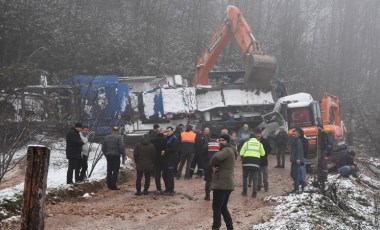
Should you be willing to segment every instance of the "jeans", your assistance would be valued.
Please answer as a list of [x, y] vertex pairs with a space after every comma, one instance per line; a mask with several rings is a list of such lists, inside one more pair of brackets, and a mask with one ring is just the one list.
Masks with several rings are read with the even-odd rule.
[[351, 166], [347, 165], [345, 166], [343, 166], [338, 169], [338, 173], [344, 177], [350, 177], [348, 176], [353, 175], [359, 172], [359, 169], [356, 167]]
[[148, 191], [149, 190], [150, 182], [151, 172], [147, 171], [137, 171], [136, 182], [136, 188], [137, 192], [141, 192], [141, 181], [144, 174], [145, 180], [144, 187], [144, 191]]
[[[248, 180], [251, 180], [250, 177], [250, 175], [252, 175], [253, 187], [253, 192], [257, 192], [258, 186], [258, 173], [259, 169], [257, 168], [253, 169], [251, 168], [243, 167], [243, 191], [247, 191], [247, 184]], [[250, 182], [252, 181], [248, 181]]]
[[213, 200], [212, 204], [213, 214], [213, 223], [212, 228], [215, 229], [219, 229], [221, 226], [221, 216], [223, 216], [223, 218], [226, 224], [227, 228], [227, 230], [232, 230], [233, 228], [233, 224], [232, 219], [227, 206], [228, 205], [229, 197], [232, 191], [230, 190], [220, 190], [217, 189], [213, 190]]
[[72, 184], [73, 182], [73, 171], [75, 174], [75, 182], [78, 182], [79, 180], [79, 175], [80, 159], [74, 159], [70, 158], [69, 160], [68, 158], [68, 162], [67, 179], [67, 184]]
[[194, 155], [194, 153], [181, 153], [181, 159], [178, 170], [177, 175], [177, 177], [180, 177], [185, 163], [186, 161], [185, 178], [190, 178], [190, 169], [191, 165]]
[[268, 184], [268, 166], [261, 166], [259, 171], [258, 178], [258, 186], [261, 188], [264, 183], [264, 189], [267, 190], [269, 189]]
[[295, 191], [299, 191], [299, 186], [303, 184], [305, 179], [305, 176], [307, 176], [303, 174], [307, 172], [306, 171], [304, 164], [303, 166], [299, 165], [296, 163], [291, 163], [291, 176], [294, 182], [294, 189]]
[[116, 187], [120, 165], [121, 159], [120, 161], [120, 156], [108, 155], [107, 157], [106, 155], [107, 163], [107, 184], [108, 188], [116, 188]]
[[277, 147], [277, 151], [276, 155], [277, 159], [277, 165], [280, 166], [285, 166], [285, 151], [286, 147], [282, 146], [281, 147]]

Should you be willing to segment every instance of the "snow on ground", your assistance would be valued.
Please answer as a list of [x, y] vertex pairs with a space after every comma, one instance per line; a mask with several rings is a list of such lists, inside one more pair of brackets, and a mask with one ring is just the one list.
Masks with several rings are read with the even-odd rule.
[[318, 193], [316, 189], [310, 186], [307, 187], [304, 193], [297, 195], [292, 193], [288, 196], [266, 197], [264, 201], [280, 203], [275, 208], [272, 214], [272, 218], [268, 222], [254, 226], [253, 229], [313, 229], [340, 229], [344, 230], [353, 229], [380, 229], [379, 220], [380, 213], [380, 198], [379, 189], [369, 187], [359, 181], [368, 180], [379, 183], [379, 180], [374, 180], [364, 175], [360, 175], [359, 179], [351, 178], [344, 178], [337, 175], [329, 176], [325, 195]]
[[[67, 188], [72, 185], [66, 185], [66, 177], [68, 165], [68, 162], [66, 158], [65, 149], [66, 146], [65, 139], [60, 139], [48, 145], [51, 151], [50, 156], [50, 161], [48, 174], [47, 179], [47, 194], [52, 189], [63, 188]], [[94, 163], [95, 160], [100, 153], [101, 148], [100, 144], [96, 143], [90, 143], [91, 150], [88, 162], [88, 171], [89, 173], [93, 165], [95, 165], [92, 175], [87, 179], [90, 181], [98, 181], [106, 177], [106, 160], [104, 156], [100, 158], [100, 159], [96, 165]], [[0, 190], [0, 204], [7, 200], [11, 201], [15, 201], [22, 195], [24, 188], [24, 181], [16, 186]], [[15, 157], [22, 157], [27, 151], [27, 147], [22, 147], [19, 151], [15, 153]], [[120, 166], [123, 168], [127, 168], [131, 169], [133, 168], [131, 159], [127, 159], [125, 164]], [[5, 214], [2, 209], [0, 215]]]
[[[292, 194], [286, 196], [266, 197], [264, 201], [277, 203], [268, 222], [253, 226], [253, 229], [343, 229], [380, 229], [379, 221], [380, 217], [380, 180], [374, 177], [370, 177], [361, 173], [358, 179], [352, 178], [342, 178], [335, 175], [329, 176], [325, 195], [318, 193], [316, 189], [311, 186], [307, 187], [304, 193], [298, 195]], [[69, 187], [66, 183], [67, 161], [65, 154], [65, 139], [60, 139], [47, 146], [51, 149], [50, 160], [50, 164], [47, 182], [47, 192], [52, 189], [63, 188]], [[13, 187], [0, 190], [0, 204], [5, 200], [15, 200], [22, 195], [24, 187], [24, 182]], [[106, 177], [106, 161], [103, 156], [96, 165], [89, 181], [97, 181]], [[89, 172], [96, 157], [100, 152], [100, 145], [94, 142], [91, 146], [92, 151], [89, 160]], [[366, 162], [379, 167], [380, 161], [378, 158], [369, 158]], [[16, 153], [17, 158], [26, 154], [26, 147]], [[132, 163], [130, 159], [121, 167], [132, 168]], [[4, 210], [0, 210], [0, 215], [4, 215]]]

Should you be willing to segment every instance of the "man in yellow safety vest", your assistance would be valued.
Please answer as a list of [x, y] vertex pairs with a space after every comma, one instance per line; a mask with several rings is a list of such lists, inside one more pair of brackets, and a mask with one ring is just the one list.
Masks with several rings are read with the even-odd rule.
[[256, 198], [257, 194], [258, 184], [258, 173], [260, 169], [260, 157], [263, 157], [265, 155], [265, 151], [263, 146], [260, 142], [260, 141], [256, 139], [254, 134], [252, 135], [251, 135], [250, 139], [244, 143], [240, 151], [240, 155], [242, 159], [243, 173], [243, 190], [241, 194], [244, 196], [247, 196], [247, 183], [249, 176], [251, 172], [253, 176], [253, 187], [252, 198]]

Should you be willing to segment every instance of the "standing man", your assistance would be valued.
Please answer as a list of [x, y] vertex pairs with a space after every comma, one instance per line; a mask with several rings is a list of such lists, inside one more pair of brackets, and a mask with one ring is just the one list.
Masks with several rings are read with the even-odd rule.
[[291, 176], [294, 182], [294, 188], [293, 192], [298, 194], [302, 191], [299, 190], [299, 186], [303, 184], [302, 173], [302, 167], [305, 167], [305, 163], [303, 145], [301, 138], [304, 134], [303, 130], [300, 128], [296, 128], [293, 135], [295, 139], [294, 140], [292, 144], [291, 151], [290, 159], [291, 165]]
[[280, 128], [279, 126], [279, 131], [275, 138], [275, 143], [277, 150], [276, 156], [277, 158], [277, 165], [274, 167], [277, 168], [285, 168], [285, 153], [287, 145], [288, 139], [288, 135], [283, 126], [281, 126]]
[[152, 140], [157, 137], [157, 135], [159, 132], [159, 128], [160, 128], [159, 124], [154, 124], [153, 126], [153, 130], [150, 130], [148, 133], [148, 137], [149, 135], [150, 140]]
[[166, 148], [164, 154], [163, 180], [164, 180], [165, 185], [165, 189], [164, 194], [170, 195], [174, 195], [174, 178], [176, 170], [177, 164], [177, 150], [179, 145], [179, 141], [174, 133], [173, 127], [167, 127], [166, 131], [167, 135], [166, 142]]
[[200, 127], [197, 127], [195, 131], [196, 135], [195, 140], [195, 155], [193, 160], [192, 160], [190, 172], [190, 177], [192, 177], [195, 171], [195, 168], [197, 168], [197, 174], [196, 178], [202, 178], [203, 174], [203, 169], [204, 167], [202, 163], [201, 158], [202, 153], [207, 147], [207, 142], [205, 137], [202, 133], [202, 131]]
[[[135, 195], [139, 196], [143, 194], [148, 195], [148, 189], [149, 191], [151, 173], [153, 169], [153, 160], [155, 156], [155, 149], [153, 143], [152, 145], [149, 138], [146, 134], [144, 136], [136, 146], [135, 146], [133, 154], [134, 158], [134, 161], [136, 165], [137, 176], [136, 177], [136, 191]], [[141, 191], [141, 182], [143, 175], [145, 178], [145, 180], [143, 193]]]
[[264, 148], [260, 142], [260, 141], [255, 138], [253, 134], [252, 135], [252, 136], [248, 141], [244, 143], [240, 151], [240, 155], [242, 159], [243, 173], [243, 190], [241, 194], [244, 196], [247, 196], [247, 181], [249, 177], [249, 174], [253, 174], [253, 178], [249, 180], [253, 180], [253, 188], [252, 197], [256, 199], [258, 187], [258, 175], [260, 168], [260, 158], [264, 156], [265, 152]]
[[[318, 127], [318, 143], [320, 147], [321, 157], [320, 161], [321, 163], [320, 176], [323, 182], [327, 182], [328, 172], [328, 165], [330, 158], [332, 154], [333, 146], [331, 139], [327, 133], [320, 127]], [[307, 153], [303, 155], [307, 157]], [[305, 150], [305, 145], [304, 147], [304, 152]]]
[[82, 181], [84, 181], [86, 177], [86, 172], [88, 168], [88, 164], [89, 150], [90, 152], [88, 138], [89, 127], [87, 126], [83, 126], [81, 131], [80, 134], [81, 139], [83, 143], [81, 155], [80, 172], [79, 180]]
[[204, 169], [205, 192], [205, 196], [204, 200], [208, 201], [210, 200], [210, 196], [212, 175], [212, 170], [210, 165], [210, 161], [211, 159], [214, 155], [216, 153], [220, 150], [219, 142], [217, 140], [219, 135], [213, 134], [210, 135], [210, 139], [208, 142], [207, 151], [204, 152], [202, 156], [203, 165], [205, 166]]
[[80, 123], [76, 123], [73, 128], [72, 127], [66, 136], [66, 157], [68, 160], [67, 182], [67, 184], [73, 184], [73, 171], [75, 171], [75, 182], [79, 182], [79, 169], [81, 161], [81, 157], [82, 147], [84, 143], [81, 139], [79, 132], [80, 133], [82, 126], [82, 124]]
[[192, 126], [188, 124], [185, 131], [181, 133], [181, 143], [180, 147], [181, 155], [181, 159], [177, 174], [177, 179], [181, 178], [181, 173], [185, 163], [186, 161], [185, 179], [191, 179], [190, 172], [190, 168], [195, 152], [195, 139], [196, 135], [192, 130]]
[[107, 162], [107, 185], [109, 189], [114, 190], [120, 190], [117, 186], [117, 180], [120, 167], [121, 157], [125, 158], [125, 152], [123, 139], [121, 135], [119, 133], [119, 129], [116, 125], [112, 129], [112, 133], [108, 135], [104, 138], [104, 141], [102, 147], [102, 151], [105, 156], [106, 156]]
[[233, 230], [233, 224], [232, 219], [227, 206], [231, 192], [234, 190], [234, 170], [236, 149], [230, 146], [230, 136], [227, 134], [223, 134], [219, 136], [220, 147], [220, 151], [214, 154], [210, 161], [210, 165], [213, 171], [212, 175], [211, 188], [213, 191], [213, 201], [212, 205], [213, 213], [213, 222], [212, 229], [219, 229], [221, 226], [221, 217], [222, 215], [228, 230]]
[[161, 177], [164, 165], [164, 161], [162, 153], [166, 148], [166, 139], [163, 133], [162, 132], [162, 128], [158, 128], [157, 133], [155, 138], [151, 139], [151, 143], [154, 145], [155, 149], [155, 155], [153, 163], [154, 163], [153, 169], [153, 173], [155, 178], [156, 190], [160, 192], [162, 191], [161, 186]]
[[268, 192], [269, 188], [268, 177], [268, 154], [270, 153], [271, 149], [271, 148], [270, 144], [268, 140], [262, 137], [260, 128], [259, 130], [258, 128], [255, 132], [256, 139], [261, 143], [264, 148], [265, 153], [263, 157], [262, 155], [260, 158], [260, 168], [258, 176], [259, 176], [258, 181], [258, 191], [260, 191], [262, 187], [263, 184], [264, 186], [265, 192]]
[[[184, 126], [183, 124], [179, 124], [175, 129], [174, 134], [178, 140], [179, 142], [180, 144], [181, 142], [181, 134], [184, 130]], [[177, 158], [175, 170], [175, 173], [178, 174], [178, 167], [181, 161], [181, 154], [180, 147], [178, 147], [177, 150], [176, 156]]]

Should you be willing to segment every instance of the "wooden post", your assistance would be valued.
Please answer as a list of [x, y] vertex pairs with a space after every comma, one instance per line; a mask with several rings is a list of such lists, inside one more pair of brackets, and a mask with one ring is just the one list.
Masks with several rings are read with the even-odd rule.
[[45, 214], [44, 211], [46, 194], [47, 182], [47, 178], [50, 156], [50, 151], [47, 147], [39, 145], [35, 145], [33, 146], [28, 146], [27, 155], [27, 162], [25, 180], [23, 196], [22, 211], [21, 216], [21, 229], [24, 230], [37, 229], [39, 230], [44, 229], [44, 218]]

